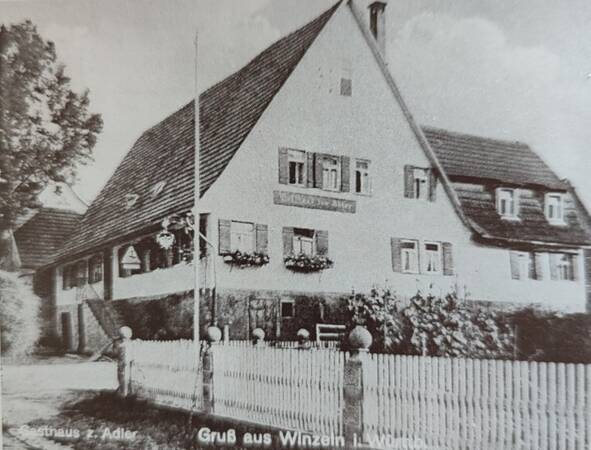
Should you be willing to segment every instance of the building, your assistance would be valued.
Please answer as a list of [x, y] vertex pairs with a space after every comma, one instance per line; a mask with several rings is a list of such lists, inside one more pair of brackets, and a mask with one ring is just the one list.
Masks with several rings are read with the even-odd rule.
[[[267, 48], [243, 68], [202, 93], [199, 98], [200, 162], [200, 203], [195, 227], [201, 234], [199, 253], [202, 293], [202, 328], [212, 322], [230, 329], [231, 338], [246, 338], [254, 327], [263, 327], [269, 337], [292, 337], [299, 327], [338, 320], [338, 301], [352, 292], [368, 291], [373, 285], [389, 286], [402, 296], [412, 296], [418, 289], [443, 294], [455, 290], [470, 301], [517, 305], [535, 304], [565, 311], [585, 311], [587, 271], [582, 252], [591, 242], [586, 223], [588, 217], [570, 185], [558, 177], [527, 145], [421, 127], [414, 121], [383, 59], [385, 3], [377, 1], [365, 12], [349, 1], [341, 1], [316, 19]], [[58, 330], [66, 330], [68, 347], [79, 341], [106, 341], [115, 324], [138, 320], [139, 306], [175, 297], [179, 311], [192, 304], [193, 262], [190, 253], [194, 188], [194, 131], [195, 109], [193, 101], [142, 134], [78, 224], [78, 229], [53, 260], [53, 293], [59, 313]]]
[[87, 206], [67, 184], [60, 183], [56, 185], [51, 183], [40, 195], [39, 200], [42, 206], [37, 209], [29, 211], [18, 219], [14, 233], [15, 252], [18, 256], [19, 263], [18, 272], [20, 277], [33, 287], [34, 292], [42, 299], [41, 312], [43, 329], [41, 335], [45, 337], [54, 335], [56, 312], [51, 290], [53, 271], [44, 267], [52, 261], [53, 256], [70, 237]]

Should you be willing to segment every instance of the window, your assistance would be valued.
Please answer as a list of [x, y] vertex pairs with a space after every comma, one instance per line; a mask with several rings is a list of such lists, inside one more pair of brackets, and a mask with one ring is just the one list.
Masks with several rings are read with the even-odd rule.
[[545, 199], [545, 207], [546, 217], [548, 221], [552, 224], [564, 224], [564, 216], [563, 199], [563, 195], [558, 193], [554, 193], [550, 194], [546, 194]]
[[89, 283], [96, 283], [102, 281], [103, 277], [103, 261], [102, 256], [98, 255], [90, 259], [89, 264], [89, 271], [88, 275]]
[[370, 194], [371, 190], [370, 182], [369, 169], [370, 162], [366, 160], [357, 160], [355, 168], [355, 192], [361, 194]]
[[295, 300], [289, 299], [282, 299], [281, 302], [281, 318], [285, 319], [288, 318], [293, 318], [295, 314], [294, 301]]
[[156, 198], [163, 190], [166, 184], [166, 181], [158, 181], [151, 189], [151, 195], [152, 199]]
[[441, 273], [441, 264], [442, 260], [441, 253], [441, 245], [438, 243], [424, 243], [424, 249], [425, 253], [424, 270], [425, 273]]
[[402, 271], [408, 273], [418, 273], [418, 245], [417, 241], [401, 241], [401, 249]]
[[75, 273], [75, 266], [73, 265], [62, 266], [62, 290], [68, 290], [76, 285], [75, 278], [76, 280]]
[[327, 156], [323, 158], [322, 165], [322, 183], [323, 189], [333, 191], [340, 191], [341, 187], [341, 171], [340, 158]]
[[294, 228], [293, 237], [293, 253], [296, 255], [303, 254], [312, 256], [316, 254], [315, 241], [315, 231], [310, 229]]
[[510, 219], [517, 218], [518, 213], [517, 210], [517, 197], [516, 190], [512, 189], [504, 188], [499, 188], [496, 193], [497, 205], [497, 210], [501, 217]]
[[423, 168], [406, 165], [404, 169], [404, 194], [406, 198], [424, 199], [425, 200], [435, 201], [436, 183], [436, 179], [434, 171], [428, 168]]
[[230, 242], [230, 250], [232, 253], [238, 251], [242, 253], [252, 253], [254, 250], [254, 241], [255, 237], [254, 232], [254, 224], [252, 223], [240, 222], [232, 221], [231, 225]]
[[301, 186], [305, 186], [306, 175], [305, 166], [306, 155], [304, 151], [290, 149], [288, 152], [288, 176], [289, 184]]
[[137, 202], [139, 198], [139, 195], [131, 193], [127, 193], [125, 197], [125, 205], [126, 209], [128, 209], [134, 206]]
[[550, 253], [550, 269], [551, 279], [555, 280], [570, 281], [575, 281], [576, 270], [575, 265], [577, 256], [573, 254]]
[[519, 280], [532, 279], [541, 279], [541, 274], [536, 272], [541, 271], [541, 267], [537, 267], [535, 255], [533, 252], [513, 251], [510, 254], [511, 274], [513, 279]]

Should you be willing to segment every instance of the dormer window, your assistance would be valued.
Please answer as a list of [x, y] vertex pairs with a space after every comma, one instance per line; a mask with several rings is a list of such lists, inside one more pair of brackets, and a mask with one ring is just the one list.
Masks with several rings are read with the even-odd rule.
[[161, 181], [157, 183], [151, 188], [151, 195], [152, 199], [155, 199], [163, 190], [166, 184], [166, 182], [165, 181]]
[[563, 195], [559, 193], [548, 193], [545, 197], [545, 214], [547, 219], [551, 224], [555, 224], [559, 225], [564, 224], [564, 206]]
[[503, 188], [498, 188], [496, 192], [496, 200], [497, 210], [500, 216], [505, 219], [517, 219], [518, 215], [517, 195], [517, 191], [515, 189]]
[[139, 199], [139, 195], [131, 193], [127, 193], [125, 197], [125, 206], [127, 210], [136, 204], [138, 199]]

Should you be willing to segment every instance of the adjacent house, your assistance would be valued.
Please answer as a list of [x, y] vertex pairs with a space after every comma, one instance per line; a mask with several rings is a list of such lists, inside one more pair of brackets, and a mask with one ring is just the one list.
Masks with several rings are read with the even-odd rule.
[[67, 183], [51, 184], [40, 194], [39, 199], [42, 206], [37, 209], [28, 211], [18, 219], [13, 235], [16, 250], [20, 264], [18, 268], [19, 276], [32, 286], [34, 291], [42, 300], [41, 306], [42, 326], [42, 336], [51, 336], [55, 327], [55, 299], [51, 291], [53, 271], [44, 267], [51, 262], [53, 256], [72, 235], [78, 221], [88, 206], [83, 202]]
[[[534, 305], [566, 311], [586, 310], [588, 269], [582, 254], [591, 243], [587, 214], [569, 183], [560, 179], [527, 145], [419, 126], [413, 118], [384, 61], [385, 2], [375, 1], [366, 11], [345, 0], [269, 47], [237, 72], [202, 93], [199, 98], [200, 164], [200, 202], [194, 210], [195, 104], [191, 102], [142, 134], [79, 222], [78, 227], [48, 267], [53, 271], [53, 296], [58, 309], [57, 328], [69, 348], [101, 345], [122, 316], [116, 305], [163, 301], [172, 296], [192, 305], [194, 264], [199, 264], [202, 299], [202, 328], [213, 322], [228, 327], [232, 338], [246, 338], [255, 327], [264, 327], [269, 338], [292, 338], [299, 327], [338, 320], [338, 302], [352, 292], [368, 291], [373, 285], [388, 286], [404, 297], [428, 290], [443, 294], [454, 290], [469, 301], [511, 305]], [[191, 251], [193, 235], [202, 235], [194, 258]]]

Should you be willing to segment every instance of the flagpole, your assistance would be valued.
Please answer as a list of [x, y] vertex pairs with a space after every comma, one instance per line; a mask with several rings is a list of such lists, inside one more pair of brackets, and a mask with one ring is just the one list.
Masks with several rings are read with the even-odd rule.
[[194, 255], [193, 259], [194, 265], [194, 278], [195, 282], [194, 287], [193, 338], [195, 343], [199, 345], [200, 333], [199, 329], [200, 293], [200, 265], [199, 244], [200, 210], [199, 206], [200, 190], [200, 150], [200, 133], [199, 88], [198, 65], [198, 33], [196, 30], [194, 45], [194, 87], [195, 91], [194, 108], [194, 134], [195, 136], [194, 143], [194, 228], [193, 233], [194, 237], [193, 241], [194, 251]]

